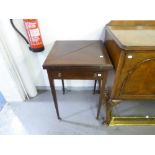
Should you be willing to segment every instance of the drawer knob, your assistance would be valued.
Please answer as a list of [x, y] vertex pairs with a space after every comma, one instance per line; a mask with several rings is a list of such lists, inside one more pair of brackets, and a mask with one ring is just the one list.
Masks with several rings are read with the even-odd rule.
[[128, 55], [128, 59], [132, 59], [134, 57], [132, 55]]
[[94, 76], [95, 77], [101, 77], [103, 75], [99, 73], [95, 73]]
[[147, 114], [146, 116], [147, 120], [149, 117]]
[[61, 73], [58, 73], [58, 76], [59, 78], [63, 76], [62, 75]]

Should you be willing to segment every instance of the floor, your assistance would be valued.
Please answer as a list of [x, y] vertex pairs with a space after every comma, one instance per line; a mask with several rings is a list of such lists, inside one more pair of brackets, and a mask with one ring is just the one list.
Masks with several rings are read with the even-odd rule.
[[0, 91], [0, 111], [1, 111], [6, 103], [5, 99]]
[[[5, 105], [3, 109], [0, 113], [0, 134], [29, 134], [56, 135], [60, 134], [61, 135], [93, 135], [122, 135], [127, 134], [125, 135], [132, 134], [155, 134], [155, 126], [141, 126], [119, 127], [106, 127], [102, 125], [102, 118], [104, 115], [104, 107], [102, 110], [99, 121], [95, 119], [96, 115], [98, 99], [98, 94], [94, 95], [93, 96], [92, 91], [78, 91], [72, 90], [63, 95], [61, 91], [57, 91], [60, 113], [62, 119], [61, 121], [56, 118], [56, 116], [50, 91], [44, 91], [40, 92], [38, 96], [26, 102], [20, 103], [9, 103]], [[140, 102], [138, 101], [132, 102], [122, 103], [114, 109], [114, 113], [119, 113], [126, 115], [133, 115], [138, 112], [139, 115], [145, 114], [146, 115], [153, 115], [155, 107], [155, 105], [153, 102], [145, 101]]]

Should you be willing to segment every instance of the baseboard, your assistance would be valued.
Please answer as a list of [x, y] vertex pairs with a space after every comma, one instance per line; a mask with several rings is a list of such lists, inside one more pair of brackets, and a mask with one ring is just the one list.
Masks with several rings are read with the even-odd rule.
[[[74, 90], [78, 91], [83, 90], [93, 90], [93, 87], [89, 86], [90, 87], [65, 87], [65, 89], [70, 90]], [[50, 86], [37, 86], [37, 88], [36, 86], [37, 90], [50, 90]], [[60, 86], [56, 87], [56, 90], [62, 90], [62, 87], [61, 86], [59, 87]]]

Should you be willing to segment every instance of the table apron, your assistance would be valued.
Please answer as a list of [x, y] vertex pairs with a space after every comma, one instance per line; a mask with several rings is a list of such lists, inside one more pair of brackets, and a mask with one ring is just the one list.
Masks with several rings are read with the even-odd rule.
[[47, 70], [49, 77], [53, 79], [79, 79], [94, 80], [99, 80], [104, 78], [104, 75], [105, 71], [100, 72], [90, 71], [81, 71], [83, 72], [79, 71], [60, 71], [62, 70], [58, 71], [55, 71]]

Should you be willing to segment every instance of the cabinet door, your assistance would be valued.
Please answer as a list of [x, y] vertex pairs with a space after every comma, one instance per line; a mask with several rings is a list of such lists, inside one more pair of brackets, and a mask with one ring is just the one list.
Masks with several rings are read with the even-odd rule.
[[129, 52], [124, 55], [124, 61], [118, 77], [117, 80], [117, 93], [116, 93], [119, 98], [126, 99], [155, 99], [155, 51], [146, 51], [140, 52], [142, 51], [137, 51], [135, 52]]

